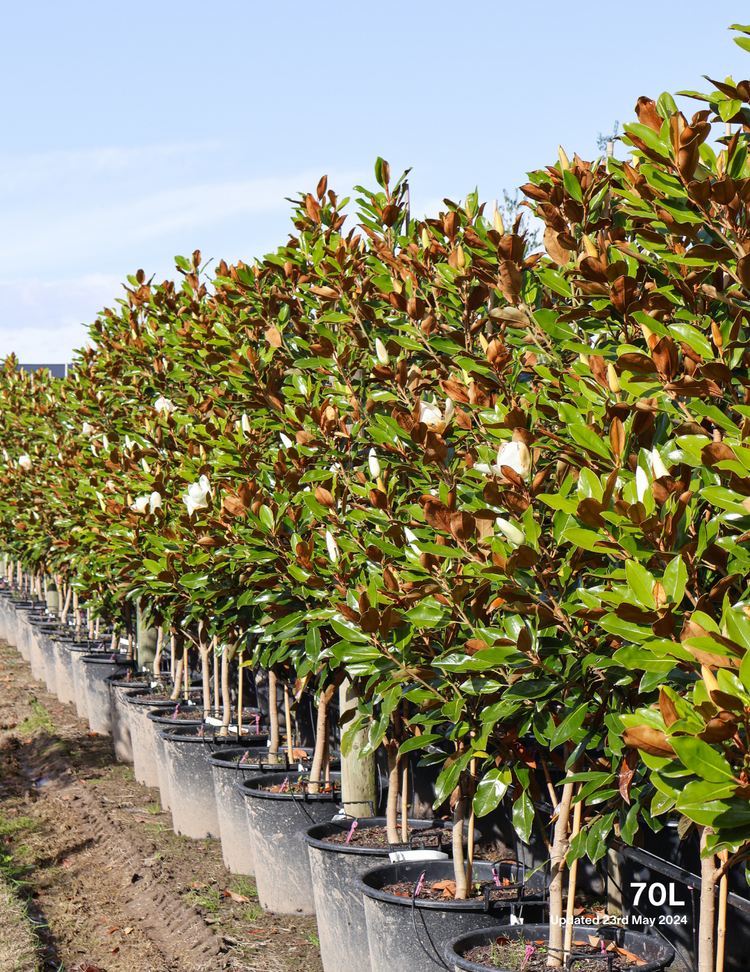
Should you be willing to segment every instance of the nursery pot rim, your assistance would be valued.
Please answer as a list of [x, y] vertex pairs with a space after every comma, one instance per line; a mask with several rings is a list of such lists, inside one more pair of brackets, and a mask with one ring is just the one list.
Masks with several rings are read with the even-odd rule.
[[[226, 736], [220, 736], [211, 732], [207, 733], [204, 723], [198, 723], [192, 726], [166, 726], [162, 728], [156, 728], [157, 734], [164, 739], [183, 741], [194, 743], [200, 743], [207, 746], [211, 745], [226, 746], [230, 744], [236, 744], [236, 737], [231, 734]], [[207, 727], [211, 729], [218, 729], [221, 727]], [[202, 727], [203, 733], [198, 733]]]
[[[354, 879], [354, 884], [358, 892], [372, 899], [391, 905], [407, 908], [414, 906], [427, 910], [487, 913], [485, 897], [459, 901], [449, 899], [443, 900], [432, 900], [409, 897], [403, 897], [371, 887], [366, 883], [372, 875], [386, 868], [409, 868], [416, 872], [415, 878], [423, 871], [428, 872], [432, 866], [447, 867], [453, 873], [454, 860], [435, 861], [431, 860], [392, 863], [386, 863], [370, 868]], [[502, 899], [490, 902], [490, 911], [507, 909], [520, 903], [510, 899]], [[480, 869], [488, 868], [490, 872], [494, 864], [484, 861], [473, 861], [473, 871], [475, 876]], [[426, 872], [426, 881], [430, 875]]]
[[129, 660], [115, 657], [113, 658], [110, 653], [102, 652], [104, 653], [90, 653], [84, 656], [82, 660], [85, 664], [99, 665], [106, 664], [118, 668], [126, 667], [131, 669], [136, 668], [136, 663], [134, 659]]
[[[308, 774], [297, 771], [289, 773], [281, 772], [256, 774], [249, 778], [241, 780], [237, 780], [236, 785], [245, 799], [264, 799], [291, 802], [340, 802], [341, 792], [333, 789], [328, 793], [324, 792], [310, 793], [306, 790], [300, 794], [288, 792], [275, 792], [259, 789], [260, 786], [272, 785], [276, 782], [283, 783], [287, 778], [291, 783], [295, 783]], [[331, 782], [341, 782], [341, 773], [337, 771], [331, 773]], [[317, 785], [324, 785], [327, 781], [321, 780]]]
[[[443, 953], [445, 961], [451, 969], [459, 969], [463, 972], [509, 972], [499, 967], [494, 967], [470, 961], [456, 951], [456, 947], [464, 940], [476, 938], [486, 938], [490, 941], [502, 934], [507, 936], [510, 932], [511, 938], [524, 931], [535, 938], [548, 940], [550, 923], [535, 923], [537, 924], [519, 925], [500, 924], [496, 926], [468, 931], [454, 937], [445, 944]], [[675, 949], [657, 935], [649, 935], [614, 924], [605, 924], [601, 926], [597, 925], [586, 926], [587, 930], [595, 930], [601, 927], [622, 933], [622, 940], [628, 935], [636, 935], [653, 943], [664, 951], [664, 957], [652, 960], [643, 965], [637, 965], [638, 972], [655, 972], [660, 969], [666, 969], [675, 959]], [[479, 942], [474, 942], [468, 947], [474, 947]]]
[[[349, 824], [332, 821], [313, 825], [303, 832], [302, 839], [308, 845], [326, 852], [346, 854], [356, 856], [367, 856], [384, 859], [392, 852], [400, 850], [417, 850], [422, 848], [412, 848], [410, 844], [386, 845], [382, 847], [369, 847], [328, 843], [311, 832], [324, 830], [334, 826], [345, 832], [355, 818], [349, 818]], [[439, 818], [432, 819], [422, 818], [407, 818], [407, 826], [419, 830], [440, 827], [449, 833], [451, 826]], [[387, 822], [386, 816], [373, 816], [356, 819], [359, 827], [385, 826]], [[481, 842], [482, 836], [480, 830], [475, 830], [474, 837], [476, 843]], [[463, 844], [467, 843], [465, 833]], [[397, 826], [401, 827], [400, 819]]]

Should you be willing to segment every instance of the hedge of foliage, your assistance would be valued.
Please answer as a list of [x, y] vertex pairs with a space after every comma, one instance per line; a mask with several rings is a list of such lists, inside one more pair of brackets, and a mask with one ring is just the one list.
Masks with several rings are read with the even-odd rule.
[[[141, 271], [128, 279], [125, 299], [99, 317], [68, 379], [18, 373], [11, 357], [2, 371], [0, 540], [13, 562], [72, 583], [82, 599], [125, 623], [136, 599], [181, 639], [189, 623], [219, 652], [247, 642], [263, 667], [290, 669], [325, 696], [348, 675], [359, 699], [359, 714], [345, 727], [343, 749], [364, 726], [373, 749], [384, 743], [393, 757], [448, 738], [454, 745], [439, 775], [437, 800], [487, 813], [509, 794], [516, 831], [527, 841], [534, 823], [541, 769], [558, 812], [551, 844], [553, 908], [561, 909], [563, 858], [601, 859], [614, 835], [631, 844], [642, 827], [658, 831], [673, 812], [700, 829], [710, 880], [749, 855], [750, 597], [750, 210], [750, 82], [712, 84], [689, 121], [669, 95], [637, 101], [637, 122], [624, 127], [629, 161], [571, 159], [531, 173], [522, 191], [544, 226], [544, 252], [530, 254], [518, 225], [507, 227], [471, 194], [429, 219], [409, 220], [403, 176], [393, 183], [387, 163], [377, 160], [375, 190], [358, 187], [354, 217], [324, 179], [295, 202], [289, 242], [253, 265], [221, 263], [210, 282], [198, 252], [176, 261], [180, 280], [157, 284]], [[586, 801], [580, 833], [567, 848], [571, 803]], [[729, 121], [735, 133], [710, 144]]]

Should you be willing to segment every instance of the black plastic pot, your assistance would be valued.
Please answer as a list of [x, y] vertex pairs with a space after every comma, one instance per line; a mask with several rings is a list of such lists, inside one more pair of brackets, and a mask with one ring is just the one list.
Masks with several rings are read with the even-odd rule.
[[[416, 882], [424, 870], [426, 883], [448, 879], [453, 880], [454, 874], [452, 861], [425, 861], [388, 864], [368, 870], [356, 882], [356, 887], [363, 895], [371, 968], [371, 972], [391, 972], [395, 969], [407, 969], [411, 972], [445, 972], [443, 954], [446, 943], [460, 934], [494, 926], [510, 919], [512, 910], [520, 913], [520, 906], [505, 900], [487, 903], [485, 899], [436, 901], [397, 896], [380, 889], [403, 881]], [[473, 879], [482, 883], [493, 882], [491, 863], [474, 862]], [[543, 904], [524, 904], [523, 911], [524, 920], [539, 920], [543, 915]]]
[[254, 763], [243, 766], [241, 759], [247, 753], [254, 758], [266, 752], [266, 737], [251, 737], [240, 746], [231, 747], [209, 754], [208, 759], [212, 773], [224, 864], [230, 872], [253, 876], [255, 872], [252, 845], [245, 802], [237, 787], [238, 780], [246, 780], [263, 772], [262, 764]]
[[174, 832], [196, 839], [220, 836], [212, 769], [206, 757], [218, 749], [237, 745], [237, 736], [220, 737], [206, 731], [202, 725], [181, 727], [168, 727], [157, 730], [156, 735], [162, 740], [169, 783], [169, 798]]
[[113, 743], [116, 759], [120, 762], [133, 763], [133, 756], [129, 722], [126, 704], [123, 699], [124, 692], [136, 689], [151, 690], [150, 681], [140, 681], [136, 678], [128, 679], [128, 672], [124, 679], [118, 674], [108, 676], [106, 680], [109, 692]]
[[[378, 862], [387, 863], [390, 851], [409, 849], [409, 845], [387, 845], [372, 847], [328, 843], [324, 839], [351, 829], [352, 819], [341, 823], [331, 822], [310, 827], [303, 835], [309, 854], [321, 956], [325, 972], [371, 972], [365, 914], [361, 892], [356, 883], [363, 873]], [[386, 817], [359, 818], [357, 822], [359, 828], [386, 827]], [[420, 819], [408, 819], [408, 827], [415, 829], [428, 829], [434, 826], [443, 827], [443, 822]], [[451, 830], [445, 826], [445, 834], [440, 842], [435, 841], [434, 850], [451, 851]], [[481, 832], [475, 831], [475, 842], [481, 842]], [[415, 848], [420, 846], [418, 839], [412, 839], [411, 846]]]
[[107, 678], [112, 675], [124, 675], [129, 670], [135, 670], [136, 664], [134, 660], [128, 661], [127, 656], [123, 654], [96, 653], [84, 655], [81, 660], [82, 664], [81, 672], [85, 680], [85, 688], [87, 703], [88, 720], [91, 731], [101, 735], [112, 735], [112, 723], [111, 702]]
[[[69, 643], [68, 649], [70, 653], [76, 709], [78, 717], [88, 721], [88, 705], [85, 674], [84, 675], [82, 658], [88, 654], [97, 654], [95, 643], [87, 641], [81, 642], [74, 642]], [[103, 656], [111, 657], [111, 653], [106, 653], [100, 650], [97, 653]]]
[[[245, 800], [252, 840], [256, 884], [261, 907], [274, 913], [313, 915], [315, 906], [307, 849], [302, 840], [302, 834], [311, 825], [328, 821], [339, 812], [340, 792], [311, 793], [308, 786], [301, 795], [288, 792], [271, 792], [263, 787], [282, 785], [286, 779], [290, 785], [307, 778], [307, 774], [297, 772], [264, 774], [238, 783], [239, 790]], [[333, 773], [332, 780], [336, 783], [340, 782], [340, 773]]]
[[[160, 787], [159, 762], [162, 757], [156, 748], [154, 726], [148, 717], [151, 712], [173, 711], [177, 703], [173, 700], [166, 698], [161, 701], [141, 697], [152, 694], [150, 690], [138, 690], [126, 691], [123, 696], [125, 702], [133, 756], [133, 765], [135, 778], [140, 784], [150, 787]], [[161, 804], [164, 809], [169, 809], [168, 786], [165, 782], [165, 790], [161, 794]]]
[[[237, 786], [237, 782], [267, 773], [292, 772], [298, 770], [298, 760], [287, 764], [285, 748], [280, 747], [277, 763], [268, 763], [267, 736], [244, 736], [241, 745], [214, 753], [208, 759], [212, 768], [224, 863], [230, 872], [254, 876], [254, 862], [245, 801]], [[254, 762], [243, 764], [240, 760], [246, 753]], [[333, 761], [330, 766], [335, 770], [339, 768], [339, 761]], [[306, 748], [305, 753], [311, 757], [314, 750]], [[259, 757], [266, 757], [262, 762], [257, 761]]]
[[[471, 949], [491, 944], [500, 936], [513, 941], [548, 941], [550, 924], [519, 925], [505, 925], [463, 933], [447, 942], [444, 949], [445, 962], [449, 968], [469, 972], [504, 972], [497, 967], [480, 964], [469, 961], [463, 957]], [[674, 949], [658, 937], [607, 925], [599, 926], [580, 926], [586, 936], [593, 934], [614, 940], [619, 947], [624, 947], [647, 964], [637, 966], [639, 972], [660, 972], [671, 964], [675, 956]], [[602, 969], [606, 970], [606, 964], [602, 962]]]

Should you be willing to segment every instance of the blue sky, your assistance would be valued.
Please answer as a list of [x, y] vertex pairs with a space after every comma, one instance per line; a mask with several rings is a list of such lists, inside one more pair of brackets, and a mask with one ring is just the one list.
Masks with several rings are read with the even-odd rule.
[[[729, 23], [750, 21], [747, 3], [655, 0], [593, 6], [550, 2], [382, 0], [372, 3], [229, 0], [216, 4], [166, 0], [38, 2], [3, 7], [4, 54], [0, 67], [3, 96], [0, 153], [0, 358], [14, 350], [24, 361], [63, 361], [86, 340], [83, 326], [121, 293], [119, 282], [139, 268], [162, 279], [173, 274], [172, 256], [200, 248], [204, 257], [251, 260], [285, 241], [289, 229], [287, 195], [313, 188], [322, 173], [341, 195], [355, 184], [373, 185], [374, 158], [384, 156], [395, 173], [411, 166], [412, 211], [417, 216], [435, 210], [444, 196], [459, 200], [478, 185], [481, 198], [491, 200], [525, 181], [525, 171], [555, 162], [558, 143], [587, 159], [597, 156], [597, 136], [631, 119], [637, 96], [707, 86], [700, 76], [747, 78], [750, 58], [733, 43]], [[687, 100], [686, 114], [699, 106]]]

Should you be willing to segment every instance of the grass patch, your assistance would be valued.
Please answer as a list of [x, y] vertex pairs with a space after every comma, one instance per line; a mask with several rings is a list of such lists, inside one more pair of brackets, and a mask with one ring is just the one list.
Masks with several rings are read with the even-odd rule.
[[218, 915], [221, 911], [221, 892], [217, 887], [212, 888], [198, 889], [191, 889], [186, 895], [186, 901], [190, 904], [200, 907], [214, 915]]
[[38, 731], [45, 731], [51, 734], [54, 733], [54, 727], [47, 712], [41, 704], [35, 699], [30, 699], [29, 703], [32, 710], [32, 715], [25, 717], [23, 721], [15, 728], [19, 734], [28, 735]]
[[39, 945], [35, 936], [24, 905], [16, 896], [6, 882], [0, 879], [0, 972], [37, 972], [40, 967]]
[[22, 831], [34, 828], [34, 823], [30, 817], [24, 815], [20, 815], [11, 817], [0, 815], [0, 836], [11, 836]]
[[258, 897], [256, 885], [253, 879], [245, 875], [235, 875], [228, 884], [229, 888], [239, 894], [252, 899]]

